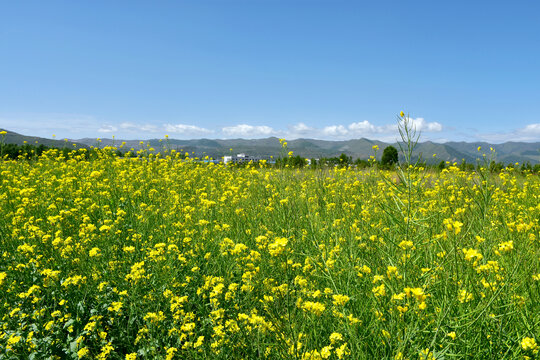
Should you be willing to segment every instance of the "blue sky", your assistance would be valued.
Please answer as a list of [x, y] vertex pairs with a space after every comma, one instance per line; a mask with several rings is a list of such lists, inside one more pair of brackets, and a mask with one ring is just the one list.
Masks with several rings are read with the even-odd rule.
[[167, 134], [172, 138], [253, 138], [268, 137], [338, 139], [362, 138], [392, 140], [396, 138], [396, 115], [402, 110], [409, 113], [422, 133], [422, 140], [446, 141], [451, 140], [503, 142], [511, 140], [540, 141], [540, 3], [536, 1], [344, 1], [288, 0], [200, 1], [4, 1], [0, 5], [0, 127], [30, 135], [75, 139], [85, 137], [160, 138]]

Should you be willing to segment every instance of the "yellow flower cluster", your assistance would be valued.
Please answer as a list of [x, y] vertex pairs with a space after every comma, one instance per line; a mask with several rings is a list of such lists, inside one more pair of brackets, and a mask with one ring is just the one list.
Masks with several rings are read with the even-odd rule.
[[[510, 168], [499, 173], [461, 170], [455, 162], [439, 172], [412, 165], [398, 170], [339, 168], [317, 170], [268, 167], [264, 164], [222, 165], [196, 160], [184, 149], [150, 151], [161, 144], [142, 145], [137, 157], [118, 157], [113, 149], [66, 153], [54, 149], [30, 160], [3, 161], [0, 173], [0, 294], [0, 358], [175, 359], [261, 358], [276, 359], [351, 359], [374, 358], [419, 359], [520, 356], [539, 357], [535, 327], [540, 321], [540, 242], [540, 182], [538, 174], [521, 174]], [[284, 156], [288, 152], [286, 140], [280, 140]]]

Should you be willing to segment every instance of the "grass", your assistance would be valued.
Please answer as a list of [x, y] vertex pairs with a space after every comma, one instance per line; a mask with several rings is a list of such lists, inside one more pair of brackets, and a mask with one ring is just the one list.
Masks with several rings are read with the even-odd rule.
[[54, 149], [31, 161], [3, 161], [0, 176], [0, 294], [0, 358], [195, 359], [364, 359], [537, 358], [540, 331], [540, 249], [539, 245], [540, 181], [537, 174], [520, 175], [508, 169], [499, 174], [461, 171], [453, 165], [440, 173], [426, 172], [414, 166], [401, 171], [339, 169], [321, 170], [270, 169], [260, 165], [238, 167], [199, 163], [178, 154], [127, 159], [116, 157], [112, 151], [104, 150], [88, 161], [80, 154], [66, 160]]

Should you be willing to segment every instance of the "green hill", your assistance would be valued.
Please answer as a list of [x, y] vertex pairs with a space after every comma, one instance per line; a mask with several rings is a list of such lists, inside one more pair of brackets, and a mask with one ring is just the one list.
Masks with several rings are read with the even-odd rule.
[[[86, 144], [75, 141], [70, 141], [50, 139], [39, 137], [29, 136], [23, 135], [4, 129], [0, 129], [0, 131], [6, 131], [6, 134], [4, 136], [4, 144], [11, 144], [22, 145], [27, 144], [34, 145], [38, 145], [42, 144], [48, 147], [54, 147], [61, 148], [65, 147], [74, 148], [84, 148], [88, 147]], [[73, 145], [75, 143], [76, 147]]]
[[[506, 163], [513, 162], [529, 162], [533, 164], [540, 163], [540, 143], [511, 142], [500, 144], [491, 144], [483, 142], [477, 142], [471, 143], [459, 142], [436, 143], [429, 141], [418, 143], [413, 155], [415, 159], [420, 156], [429, 163], [436, 163], [441, 161], [460, 162], [465, 161], [473, 163], [482, 158], [483, 153], [490, 154], [490, 146], [495, 150], [495, 160]], [[231, 154], [244, 153], [255, 156], [272, 156], [276, 157], [285, 154], [277, 137], [271, 137], [262, 139], [195, 139], [189, 140], [169, 139], [168, 141], [157, 139], [144, 140], [144, 145], [140, 145], [140, 140], [134, 140], [126, 141], [125, 148], [137, 150], [148, 145], [159, 151], [168, 144], [169, 148], [195, 153], [196, 156], [208, 156], [216, 158]], [[372, 148], [375, 144], [380, 148], [377, 152], [379, 159], [385, 147], [391, 145], [399, 149], [399, 143], [386, 143], [381, 141], [362, 138], [342, 141], [334, 141], [310, 139], [303, 139], [287, 140], [288, 146], [286, 152], [291, 151], [298, 155], [309, 158], [336, 157], [343, 153], [354, 158], [368, 159], [374, 153]], [[82, 139], [77, 141], [90, 145], [96, 145], [96, 139]], [[113, 141], [109, 139], [102, 139], [100, 146], [112, 145]], [[123, 140], [115, 140], [115, 144], [119, 145]], [[477, 151], [480, 145], [481, 151]]]
[[[218, 159], [226, 155], [244, 153], [254, 156], [270, 156], [277, 157], [291, 150], [296, 155], [309, 158], [336, 157], [343, 153], [354, 158], [367, 159], [374, 154], [373, 146], [377, 145], [380, 149], [376, 152], [379, 159], [386, 147], [391, 145], [399, 149], [399, 144], [366, 139], [366, 138], [337, 141], [310, 139], [303, 139], [288, 140], [288, 149], [282, 149], [278, 138], [274, 137], [259, 139], [193, 139], [189, 140], [173, 139], [126, 140], [112, 139], [95, 139], [87, 138], [71, 141], [57, 140], [28, 136], [6, 130], [5, 143], [12, 143], [20, 145], [25, 143], [59, 147], [84, 147], [97, 146], [101, 147], [114, 145], [118, 147], [124, 142], [123, 150], [138, 150], [142, 148], [151, 147], [158, 151], [168, 148], [189, 153], [199, 157], [207, 156]], [[508, 142], [500, 144], [491, 144], [484, 142], [458, 142], [436, 143], [428, 141], [418, 143], [413, 156], [416, 158], [420, 157], [429, 163], [436, 163], [441, 161], [460, 162], [464, 160], [469, 163], [473, 163], [482, 158], [482, 154], [490, 155], [490, 148], [494, 148], [496, 161], [505, 163], [526, 162], [533, 164], [540, 163], [540, 142], [531, 143], [519, 142]], [[480, 153], [477, 147], [481, 147]]]

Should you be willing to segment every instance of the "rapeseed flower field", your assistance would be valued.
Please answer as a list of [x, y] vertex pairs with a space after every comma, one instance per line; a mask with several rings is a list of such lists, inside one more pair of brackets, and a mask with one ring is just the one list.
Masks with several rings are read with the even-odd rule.
[[444, 359], [457, 358], [496, 359], [509, 358], [530, 359], [539, 358], [540, 320], [540, 182], [538, 174], [516, 174], [511, 167], [495, 175], [484, 170], [466, 173], [453, 165], [438, 173], [410, 165], [398, 177], [393, 170], [341, 168], [316, 170], [276, 169], [258, 163], [242, 167], [199, 162], [174, 151], [131, 158], [120, 158], [107, 148], [88, 160], [79, 152], [65, 159], [59, 151], [50, 150], [37, 159], [1, 162], [0, 175], [0, 358], [5, 359]]

